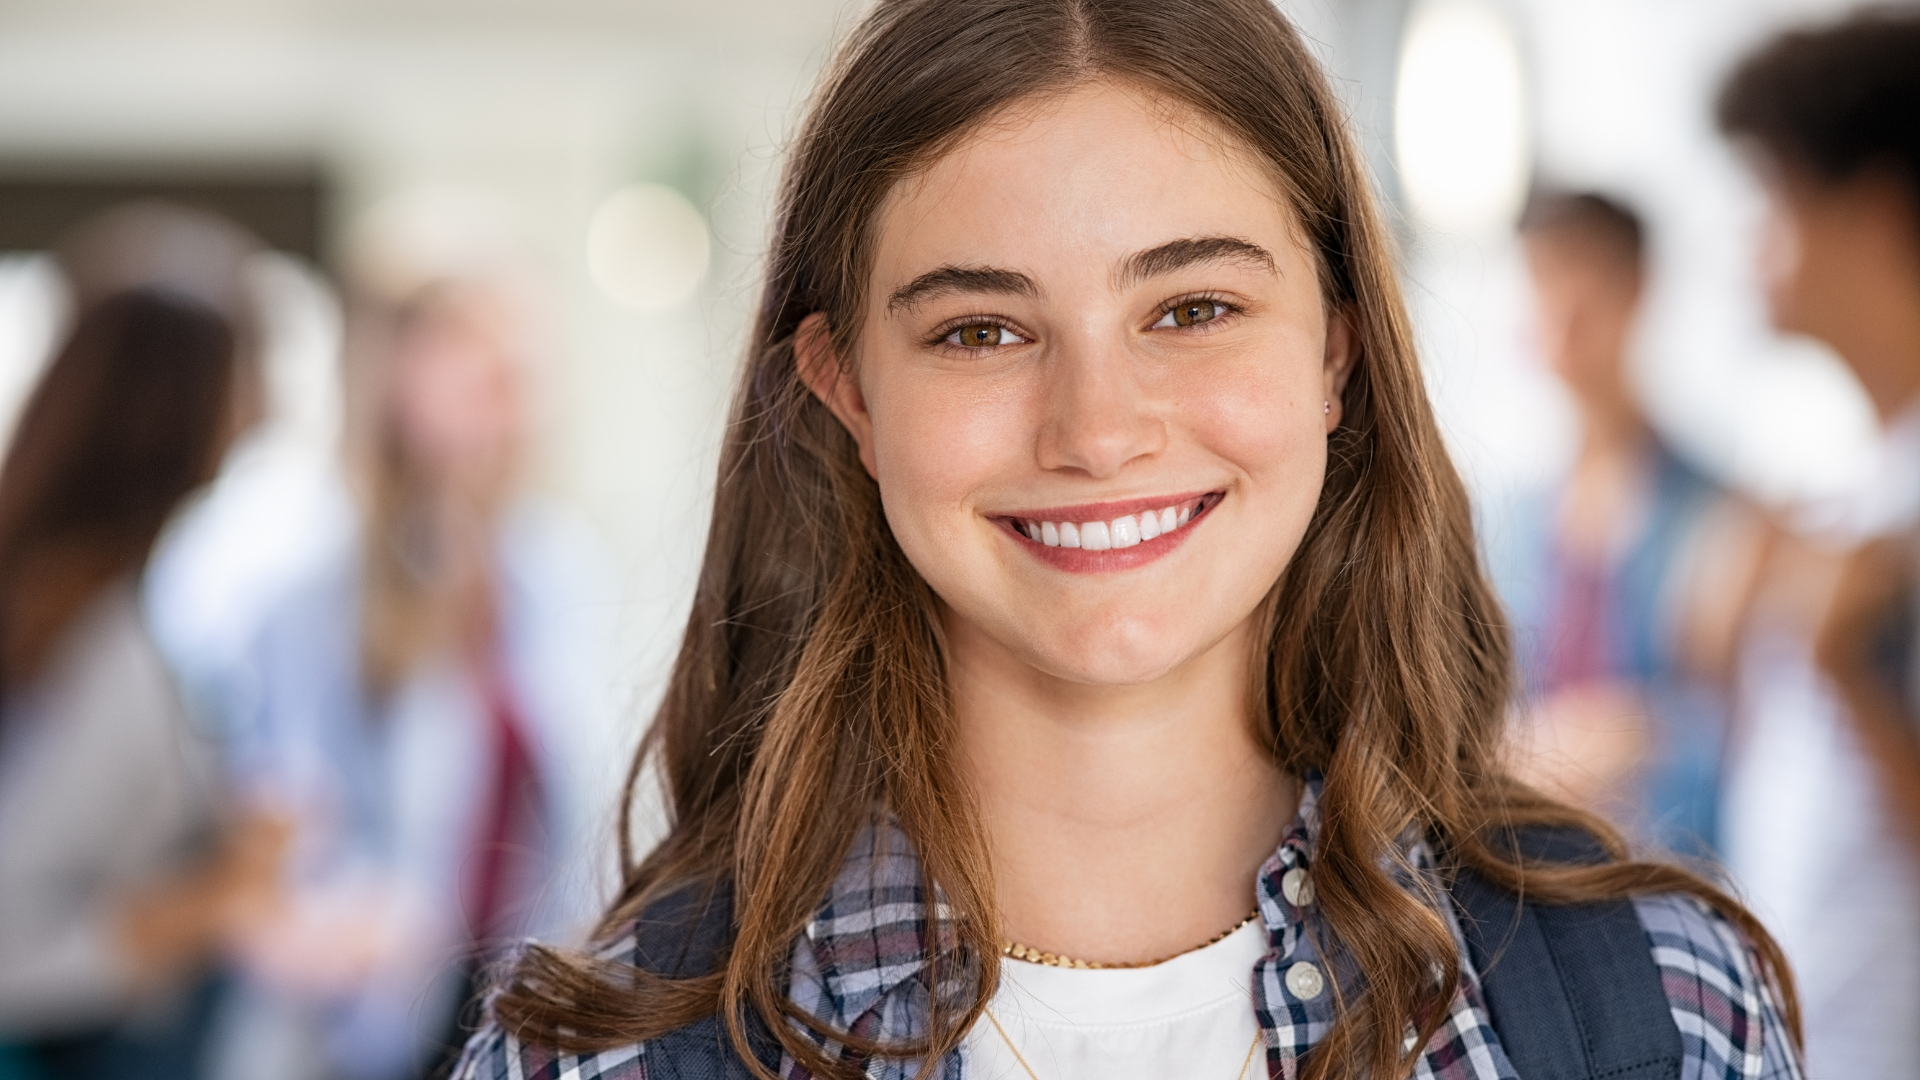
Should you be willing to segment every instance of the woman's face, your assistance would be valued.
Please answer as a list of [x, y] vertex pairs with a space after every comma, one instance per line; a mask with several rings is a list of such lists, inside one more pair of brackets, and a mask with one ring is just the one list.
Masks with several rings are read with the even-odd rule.
[[402, 438], [418, 462], [447, 479], [475, 476], [493, 478], [506, 467], [517, 450], [524, 424], [522, 362], [516, 354], [522, 334], [512, 297], [480, 285], [454, 288], [417, 316], [398, 342], [391, 388], [391, 408]]
[[1217, 645], [1245, 623], [1292, 557], [1317, 502], [1351, 351], [1344, 318], [1330, 320], [1298, 221], [1264, 166], [1222, 131], [1134, 91], [1098, 84], [1017, 109], [893, 191], [878, 218], [872, 276], [852, 376], [836, 381], [818, 321], [802, 329], [802, 367], [855, 436], [899, 545], [944, 603], [950, 638], [997, 649], [1045, 673], [1078, 683], [1137, 684], [1168, 674]]

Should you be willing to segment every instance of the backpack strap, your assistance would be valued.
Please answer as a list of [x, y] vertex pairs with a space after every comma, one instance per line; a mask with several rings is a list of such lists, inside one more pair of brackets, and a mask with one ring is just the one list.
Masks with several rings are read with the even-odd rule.
[[[1561, 906], [1529, 903], [1463, 868], [1454, 879], [1452, 892], [1493, 1025], [1517, 1074], [1527, 1080], [1678, 1080], [1684, 1048], [1643, 926], [1630, 900]], [[1530, 859], [1588, 865], [1605, 862], [1608, 856], [1595, 838], [1578, 829], [1520, 829], [1514, 847]]]
[[[687, 978], [712, 973], [720, 968], [735, 937], [730, 885], [683, 887], [647, 907], [635, 922], [635, 964], [644, 970], [663, 977]], [[646, 1043], [648, 1080], [751, 1080], [753, 1074], [734, 1047], [718, 1015], [709, 1016]], [[771, 1072], [778, 1072], [783, 1050], [756, 1011], [749, 1009], [745, 1018], [749, 1044], [758, 1062]]]

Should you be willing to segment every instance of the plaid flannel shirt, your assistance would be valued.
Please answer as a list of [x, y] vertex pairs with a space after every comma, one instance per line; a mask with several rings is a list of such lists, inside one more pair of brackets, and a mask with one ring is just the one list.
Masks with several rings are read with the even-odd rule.
[[[863, 830], [815, 919], [795, 945], [790, 993], [795, 1004], [831, 1029], [891, 1041], [924, 1036], [931, 994], [922, 943], [930, 912], [937, 921], [943, 910], [925, 896], [913, 847], [899, 828], [884, 819]], [[1776, 1008], [1745, 943], [1731, 924], [1688, 896], [1659, 896], [1635, 901], [1684, 1048], [1683, 1080], [1800, 1080], [1801, 1075]], [[1255, 887], [1271, 948], [1250, 974], [1256, 1018], [1264, 1032], [1269, 1078], [1295, 1080], [1304, 1056], [1334, 1024], [1333, 993], [1322, 991], [1308, 1001], [1291, 992], [1285, 975], [1295, 964], [1312, 963], [1351, 994], [1360, 986], [1355, 966], [1344, 954], [1322, 955], [1315, 942], [1335, 940], [1310, 901], [1303, 906], [1287, 902], [1281, 881], [1292, 868], [1309, 869], [1318, 822], [1318, 782], [1305, 784], [1301, 808], [1277, 851], [1262, 867]], [[1450, 927], [1461, 955], [1461, 983], [1446, 1018], [1423, 1049], [1413, 1076], [1418, 1080], [1518, 1080], [1488, 1017], [1460, 926], [1424, 842], [1404, 844], [1398, 877], [1415, 895], [1426, 897]], [[592, 1054], [562, 1056], [490, 1026], [473, 1037], [453, 1080], [648, 1080], [645, 1044]], [[863, 1069], [874, 1080], [909, 1080], [918, 1072], [918, 1061], [876, 1058]], [[958, 1047], [941, 1062], [941, 1080], [965, 1080], [967, 1062]], [[782, 1080], [812, 1080], [789, 1055], [780, 1065]], [[822, 1046], [831, 1058], [852, 1060], [847, 1049], [828, 1039]], [[631, 955], [631, 939], [615, 945], [614, 955]]]

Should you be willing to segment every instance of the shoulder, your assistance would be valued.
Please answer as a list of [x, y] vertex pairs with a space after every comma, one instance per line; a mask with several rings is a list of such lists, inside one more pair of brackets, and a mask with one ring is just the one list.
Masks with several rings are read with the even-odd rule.
[[[569, 1053], [520, 1039], [492, 1020], [469, 1041], [449, 1080], [531, 1080], [550, 1076], [591, 1080], [664, 1080], [668, 1077], [729, 1078], [749, 1076], [714, 1017], [708, 1017], [660, 1037], [600, 1051]], [[692, 886], [675, 888], [650, 905], [620, 934], [598, 950], [598, 958], [667, 977], [693, 977], [714, 971], [731, 942], [733, 932], [730, 890], [725, 886]], [[777, 1050], [759, 1024], [749, 1018], [749, 1033], [764, 1063], [778, 1061]]]
[[489, 1024], [470, 1040], [449, 1076], [449, 1080], [533, 1080], [537, 1078], [556, 1077], [583, 1080], [647, 1080], [649, 1075], [644, 1043], [593, 1053], [567, 1054], [536, 1044], [526, 1043], [495, 1025]]
[[350, 616], [357, 615], [364, 575], [361, 554], [356, 545], [342, 544], [329, 550], [295, 573], [291, 573], [264, 604], [263, 625], [282, 626], [309, 621], [319, 612]]
[[271, 597], [260, 601], [258, 615], [243, 638], [242, 658], [236, 673], [254, 694], [285, 692], [307, 693], [313, 686], [329, 692], [358, 688], [359, 632], [363, 583], [362, 562], [356, 549], [342, 546], [279, 583]]
[[[490, 1008], [487, 1022], [468, 1042], [447, 1080], [543, 1080], [550, 1077], [578, 1078], [582, 1080], [648, 1080], [648, 1042], [639, 1041], [616, 1048], [590, 1052], [570, 1053], [537, 1041], [526, 1041], [502, 1027]], [[630, 932], [596, 950], [598, 959], [637, 966], [639, 950], [634, 934]]]
[[165, 664], [150, 632], [133, 583], [123, 578], [108, 586], [76, 615], [51, 661], [55, 669], [73, 669], [71, 673], [89, 681], [99, 678], [103, 669], [115, 677], [139, 681], [142, 692], [155, 683], [168, 683]]
[[1798, 1080], [1802, 1073], [1777, 1004], [1749, 944], [1730, 922], [1693, 897], [1671, 894], [1635, 899], [1634, 906], [1647, 936], [1652, 955], [1683, 1043], [1688, 1076], [1737, 1077], [1761, 1080]]
[[163, 751], [173, 758], [177, 751], [196, 759], [212, 751], [188, 717], [171, 672], [147, 628], [133, 583], [123, 579], [109, 586], [80, 611], [63, 635], [38, 683], [42, 709], [61, 716], [61, 725], [73, 731], [91, 731], [98, 747], [140, 757]]
[[584, 518], [560, 502], [526, 495], [515, 501], [500, 519], [495, 548], [509, 583], [530, 593], [530, 599], [563, 604], [604, 603], [610, 586], [619, 581], [619, 569], [603, 538]]

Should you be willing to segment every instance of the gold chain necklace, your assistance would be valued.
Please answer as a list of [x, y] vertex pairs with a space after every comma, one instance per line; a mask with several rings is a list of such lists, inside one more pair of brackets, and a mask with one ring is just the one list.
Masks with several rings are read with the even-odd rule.
[[[983, 1011], [1030, 1080], [1039, 1080], [1038, 1076], [989, 1008]], [[1245, 1057], [1234, 1075], [1234, 1080], [1244, 1080], [1255, 1053], [1262, 1043], [1264, 1032], [1257, 1031]]]
[[1204, 942], [1173, 954], [1152, 960], [1132, 962], [1105, 962], [1081, 960], [1039, 950], [1026, 945], [1005, 940], [1002, 944], [1002, 955], [1031, 963], [1064, 968], [1096, 970], [1117, 969], [1136, 969], [1154, 966], [1220, 942], [1257, 919], [1260, 913], [1257, 908], [1242, 920]]

